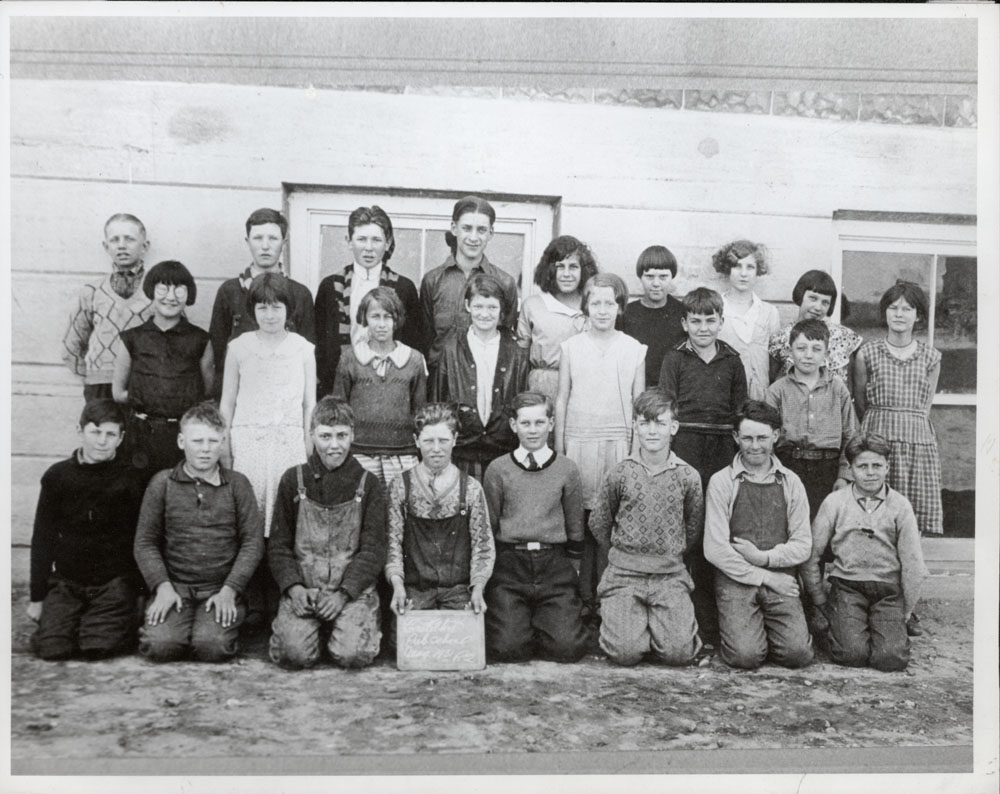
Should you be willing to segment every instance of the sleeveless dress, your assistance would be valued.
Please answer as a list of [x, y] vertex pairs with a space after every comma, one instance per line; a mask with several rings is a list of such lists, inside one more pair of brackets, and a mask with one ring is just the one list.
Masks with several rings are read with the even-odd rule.
[[891, 445], [888, 480], [890, 487], [902, 493], [912, 505], [921, 534], [939, 534], [943, 533], [941, 494], [941, 468], [935, 433], [924, 408], [931, 398], [929, 372], [941, 362], [941, 353], [918, 340], [916, 350], [910, 358], [902, 361], [891, 354], [885, 339], [868, 341], [860, 347], [858, 355], [864, 362], [868, 378], [866, 389], [867, 408], [861, 424], [861, 434], [875, 433], [886, 439]]
[[617, 332], [617, 337], [604, 352], [585, 333], [577, 334], [561, 344], [562, 355], [568, 361], [572, 384], [565, 419], [565, 434], [566, 456], [577, 464], [581, 475], [584, 509], [591, 509], [606, 472], [630, 453], [632, 410], [632, 387], [636, 374], [644, 365], [646, 346], [622, 332]]
[[231, 446], [234, 469], [242, 473], [249, 479], [265, 519], [265, 537], [269, 536], [275, 499], [280, 478], [288, 468], [306, 462], [303, 419], [306, 361], [314, 355], [314, 346], [303, 337], [291, 331], [273, 351], [264, 347], [254, 332], [247, 332], [228, 344], [239, 369], [239, 384], [231, 430]]

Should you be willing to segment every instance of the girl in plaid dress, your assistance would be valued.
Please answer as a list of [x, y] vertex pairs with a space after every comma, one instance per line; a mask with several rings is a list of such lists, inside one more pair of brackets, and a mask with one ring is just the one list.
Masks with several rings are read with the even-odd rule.
[[868, 341], [859, 349], [854, 366], [855, 403], [862, 419], [861, 434], [878, 434], [891, 442], [888, 483], [908, 499], [914, 510], [921, 535], [940, 535], [943, 531], [942, 519], [940, 462], [934, 429], [929, 420], [929, 414], [940, 371], [941, 353], [913, 337], [915, 322], [928, 320], [928, 305], [926, 294], [916, 284], [899, 282], [882, 295], [879, 308], [888, 330], [886, 339]]

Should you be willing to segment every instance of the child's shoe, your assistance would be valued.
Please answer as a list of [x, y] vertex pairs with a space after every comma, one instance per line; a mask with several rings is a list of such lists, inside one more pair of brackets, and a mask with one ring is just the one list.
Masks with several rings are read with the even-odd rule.
[[906, 628], [908, 636], [913, 637], [917, 637], [922, 636], [924, 632], [922, 628], [919, 624], [919, 617], [914, 613], [912, 613], [906, 623]]

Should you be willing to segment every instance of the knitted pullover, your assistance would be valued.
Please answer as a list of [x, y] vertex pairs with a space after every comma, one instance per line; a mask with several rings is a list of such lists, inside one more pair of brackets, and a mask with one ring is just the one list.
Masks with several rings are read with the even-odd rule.
[[630, 456], [610, 469], [597, 496], [589, 521], [589, 527], [599, 544], [606, 547], [610, 544], [609, 562], [623, 569], [640, 573], [666, 574], [679, 571], [684, 567], [683, 554], [700, 542], [703, 529], [704, 507], [700, 477], [694, 469], [671, 452], [665, 466], [654, 470], [638, 456]]
[[412, 415], [426, 403], [426, 379], [424, 359], [416, 350], [405, 348], [410, 353], [401, 367], [396, 364], [401, 358], [400, 344], [388, 360], [384, 376], [377, 373], [371, 363], [361, 365], [353, 349], [349, 348], [342, 353], [334, 383], [333, 396], [349, 402], [355, 414], [353, 451], [365, 455], [417, 455], [414, 439]]
[[584, 530], [582, 489], [579, 472], [575, 463], [562, 455], [554, 454], [538, 471], [530, 471], [519, 464], [512, 453], [498, 458], [490, 463], [484, 476], [484, 485], [491, 523], [497, 541], [508, 543], [543, 542], [553, 544], [566, 544], [567, 555], [575, 557], [582, 557]]
[[82, 463], [77, 452], [71, 457], [50, 467], [42, 477], [31, 545], [31, 601], [44, 600], [53, 566], [60, 576], [86, 586], [102, 585], [118, 576], [126, 576], [136, 585], [141, 582], [131, 549], [143, 493], [140, 479], [122, 458], [96, 463]]
[[835, 559], [826, 567], [829, 575], [852, 581], [875, 581], [899, 585], [902, 589], [905, 615], [909, 615], [918, 601], [922, 581], [926, 573], [916, 520], [911, 506], [904, 496], [891, 488], [885, 487], [880, 495], [884, 501], [870, 514], [857, 501], [855, 489], [852, 485], [833, 492], [823, 502], [812, 525], [813, 546], [812, 555], [800, 571], [814, 604], [821, 605], [826, 602], [818, 561], [829, 543]]
[[142, 290], [137, 288], [141, 281], [143, 271], [141, 267], [135, 274], [113, 273], [95, 285], [85, 285], [78, 294], [63, 341], [62, 359], [71, 371], [84, 378], [85, 385], [110, 384], [113, 380], [114, 365], [120, 345], [119, 337], [121, 332], [141, 324], [152, 315], [151, 303]]

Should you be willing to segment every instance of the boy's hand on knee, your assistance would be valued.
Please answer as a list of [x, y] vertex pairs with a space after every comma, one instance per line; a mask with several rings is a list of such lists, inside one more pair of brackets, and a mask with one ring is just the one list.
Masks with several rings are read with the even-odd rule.
[[214, 607], [216, 612], [215, 620], [225, 628], [232, 626], [235, 623], [237, 615], [236, 600], [236, 594], [234, 590], [225, 584], [218, 593], [208, 599], [205, 603], [205, 611], [208, 612]]
[[327, 621], [334, 620], [342, 611], [348, 600], [348, 596], [342, 591], [338, 590], [334, 592], [322, 592], [318, 598], [314, 608], [315, 615], [319, 618]]
[[751, 542], [743, 538], [734, 538], [731, 542], [734, 549], [750, 564], [759, 567], [765, 567], [768, 561], [767, 554], [759, 549]]
[[794, 576], [779, 572], [765, 570], [763, 585], [778, 594], [784, 597], [797, 598], [800, 592], [797, 580]]
[[176, 592], [171, 583], [167, 581], [160, 584], [157, 589], [155, 597], [146, 610], [146, 619], [147, 623], [154, 626], [163, 623], [171, 608], [176, 608], [179, 612], [183, 605], [182, 599]]
[[487, 609], [483, 593], [483, 587], [481, 584], [477, 584], [472, 587], [470, 597], [470, 602], [472, 609], [476, 614], [483, 614]]
[[27, 616], [34, 622], [38, 622], [41, 618], [43, 602], [39, 601], [37, 602], [30, 602], [26, 609]]
[[288, 593], [292, 610], [296, 617], [304, 618], [309, 616], [313, 613], [314, 599], [317, 591], [309, 590], [300, 584], [296, 584], [289, 588]]
[[402, 581], [397, 575], [392, 578], [393, 594], [390, 603], [390, 608], [392, 612], [398, 616], [404, 614], [406, 609], [406, 592], [405, 587]]

